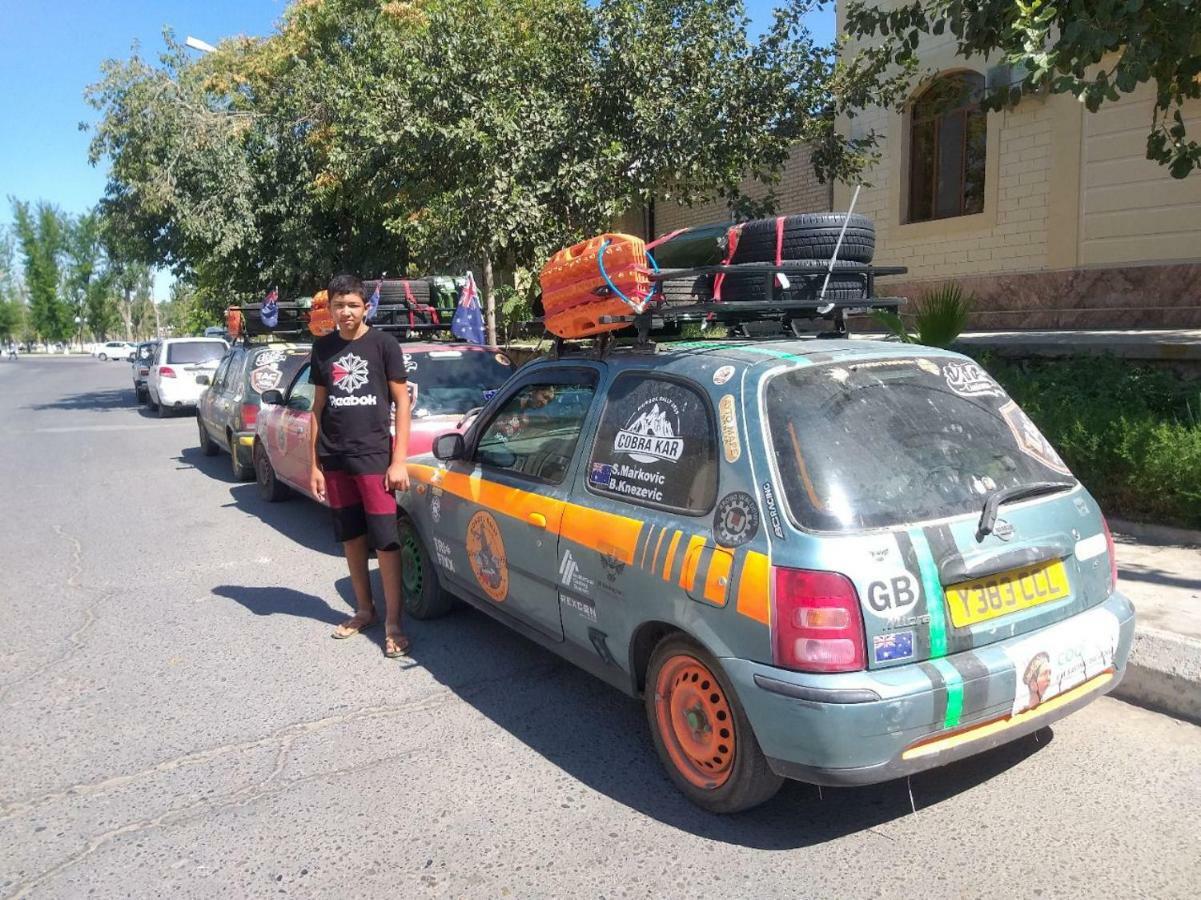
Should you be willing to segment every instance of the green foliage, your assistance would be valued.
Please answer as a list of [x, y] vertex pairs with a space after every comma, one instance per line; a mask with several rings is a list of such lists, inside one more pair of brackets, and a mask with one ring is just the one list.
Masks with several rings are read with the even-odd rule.
[[[1147, 142], [1147, 158], [1167, 166], [1173, 177], [1182, 178], [1201, 165], [1201, 142], [1188, 138], [1182, 112], [1186, 102], [1201, 97], [1201, 19], [1196, 2], [1185, 0], [1091, 0], [1085, 3], [1056, 0], [985, 0], [969, 4], [956, 0], [915, 0], [886, 7], [871, 0], [851, 0], [847, 7], [846, 30], [862, 47], [846, 66], [877, 86], [847, 100], [860, 108], [906, 101], [909, 85], [934, 73], [921, 70], [922, 38], [951, 33], [959, 57], [1000, 57], [1014, 68], [1011, 83], [998, 85], [985, 101], [987, 108], [999, 109], [1019, 101], [1023, 95], [1045, 92], [1073, 94], [1093, 113], [1104, 103], [1114, 102], [1146, 83], [1154, 83], [1156, 100]], [[896, 78], [898, 69], [907, 79]]]
[[67, 341], [74, 332], [73, 314], [69, 306], [60, 295], [61, 263], [67, 237], [68, 220], [55, 206], [42, 202], [32, 208], [29, 203], [12, 199], [14, 229], [24, 265], [24, 280], [29, 297], [28, 320], [30, 326], [37, 336], [46, 341]]
[[959, 284], [949, 283], [927, 293], [914, 304], [912, 318], [917, 328], [916, 334], [909, 332], [902, 318], [896, 314], [882, 310], [872, 311], [873, 318], [902, 342], [942, 348], [949, 348], [966, 326], [974, 300], [972, 295], [964, 293]]
[[1201, 527], [1201, 424], [1195, 411], [1201, 398], [1196, 382], [1186, 382], [1169, 372], [1106, 356], [1019, 363], [984, 357], [982, 363], [1026, 411], [1109, 514], [1154, 523]]

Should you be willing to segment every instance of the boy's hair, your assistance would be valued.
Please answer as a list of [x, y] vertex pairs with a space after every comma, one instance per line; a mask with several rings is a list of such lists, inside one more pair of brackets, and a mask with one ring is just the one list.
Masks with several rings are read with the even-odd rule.
[[343, 273], [334, 276], [328, 284], [328, 299], [331, 304], [339, 296], [353, 294], [366, 301], [365, 287], [361, 279], [352, 274]]

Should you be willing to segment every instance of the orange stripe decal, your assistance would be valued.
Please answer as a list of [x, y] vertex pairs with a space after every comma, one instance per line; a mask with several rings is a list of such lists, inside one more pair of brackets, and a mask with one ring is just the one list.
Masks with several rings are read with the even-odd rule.
[[650, 571], [655, 572], [658, 567], [659, 554], [663, 540], [668, 531], [668, 528], [663, 528], [660, 532], [656, 545], [654, 554], [652, 560]]
[[676, 530], [668, 548], [662, 575], [665, 580], [670, 580], [670, 575], [674, 561], [674, 557], [682, 535], [681, 530]]
[[577, 505], [571, 503], [562, 523], [561, 536], [583, 546], [615, 556], [627, 565], [633, 562], [640, 532], [644, 526], [641, 521], [623, 516]]
[[701, 536], [692, 536], [688, 542], [678, 586], [691, 593], [693, 589], [697, 569], [702, 555], [705, 542]]
[[768, 556], [754, 551], [748, 551], [744, 560], [738, 590], [736, 607], [738, 612], [765, 625], [770, 625], [770, 594], [768, 581], [769, 567]]
[[[648, 525], [646, 540], [639, 563], [640, 568], [646, 568], [646, 563], [647, 555], [649, 551], [652, 537], [657, 526], [652, 525]], [[661, 529], [660, 531], [660, 538], [661, 536]]]
[[706, 601], [718, 606], [722, 606], [726, 604], [729, 576], [733, 560], [732, 554], [720, 549], [715, 549], [712, 555], [705, 580], [703, 596]]

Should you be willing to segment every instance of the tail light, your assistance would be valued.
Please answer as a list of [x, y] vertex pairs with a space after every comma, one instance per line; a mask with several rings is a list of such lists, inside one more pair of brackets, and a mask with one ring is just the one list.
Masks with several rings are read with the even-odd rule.
[[841, 573], [773, 567], [773, 607], [772, 628], [774, 664], [783, 667], [808, 672], [844, 672], [861, 670], [867, 664], [863, 622], [857, 593], [851, 581]]
[[240, 408], [243, 427], [246, 430], [253, 428], [256, 422], [259, 407], [255, 404], [243, 403]]
[[1116, 588], [1118, 576], [1118, 570], [1116, 556], [1115, 543], [1108, 523], [1103, 515], [1102, 520], [1109, 558], [1110, 572], [1109, 592], [1112, 593]]
[[139, 376], [149, 376], [149, 368], [141, 367], [139, 369]]
[[172, 368], [168, 366], [160, 366], [160, 377], [175, 378], [176, 374]]

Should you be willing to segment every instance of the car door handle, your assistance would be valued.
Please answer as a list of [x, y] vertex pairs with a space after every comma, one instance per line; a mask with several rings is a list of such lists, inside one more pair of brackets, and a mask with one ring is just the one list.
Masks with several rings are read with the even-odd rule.
[[546, 516], [540, 513], [535, 512], [527, 514], [527, 520], [533, 525], [541, 528], [545, 528], [547, 524]]

